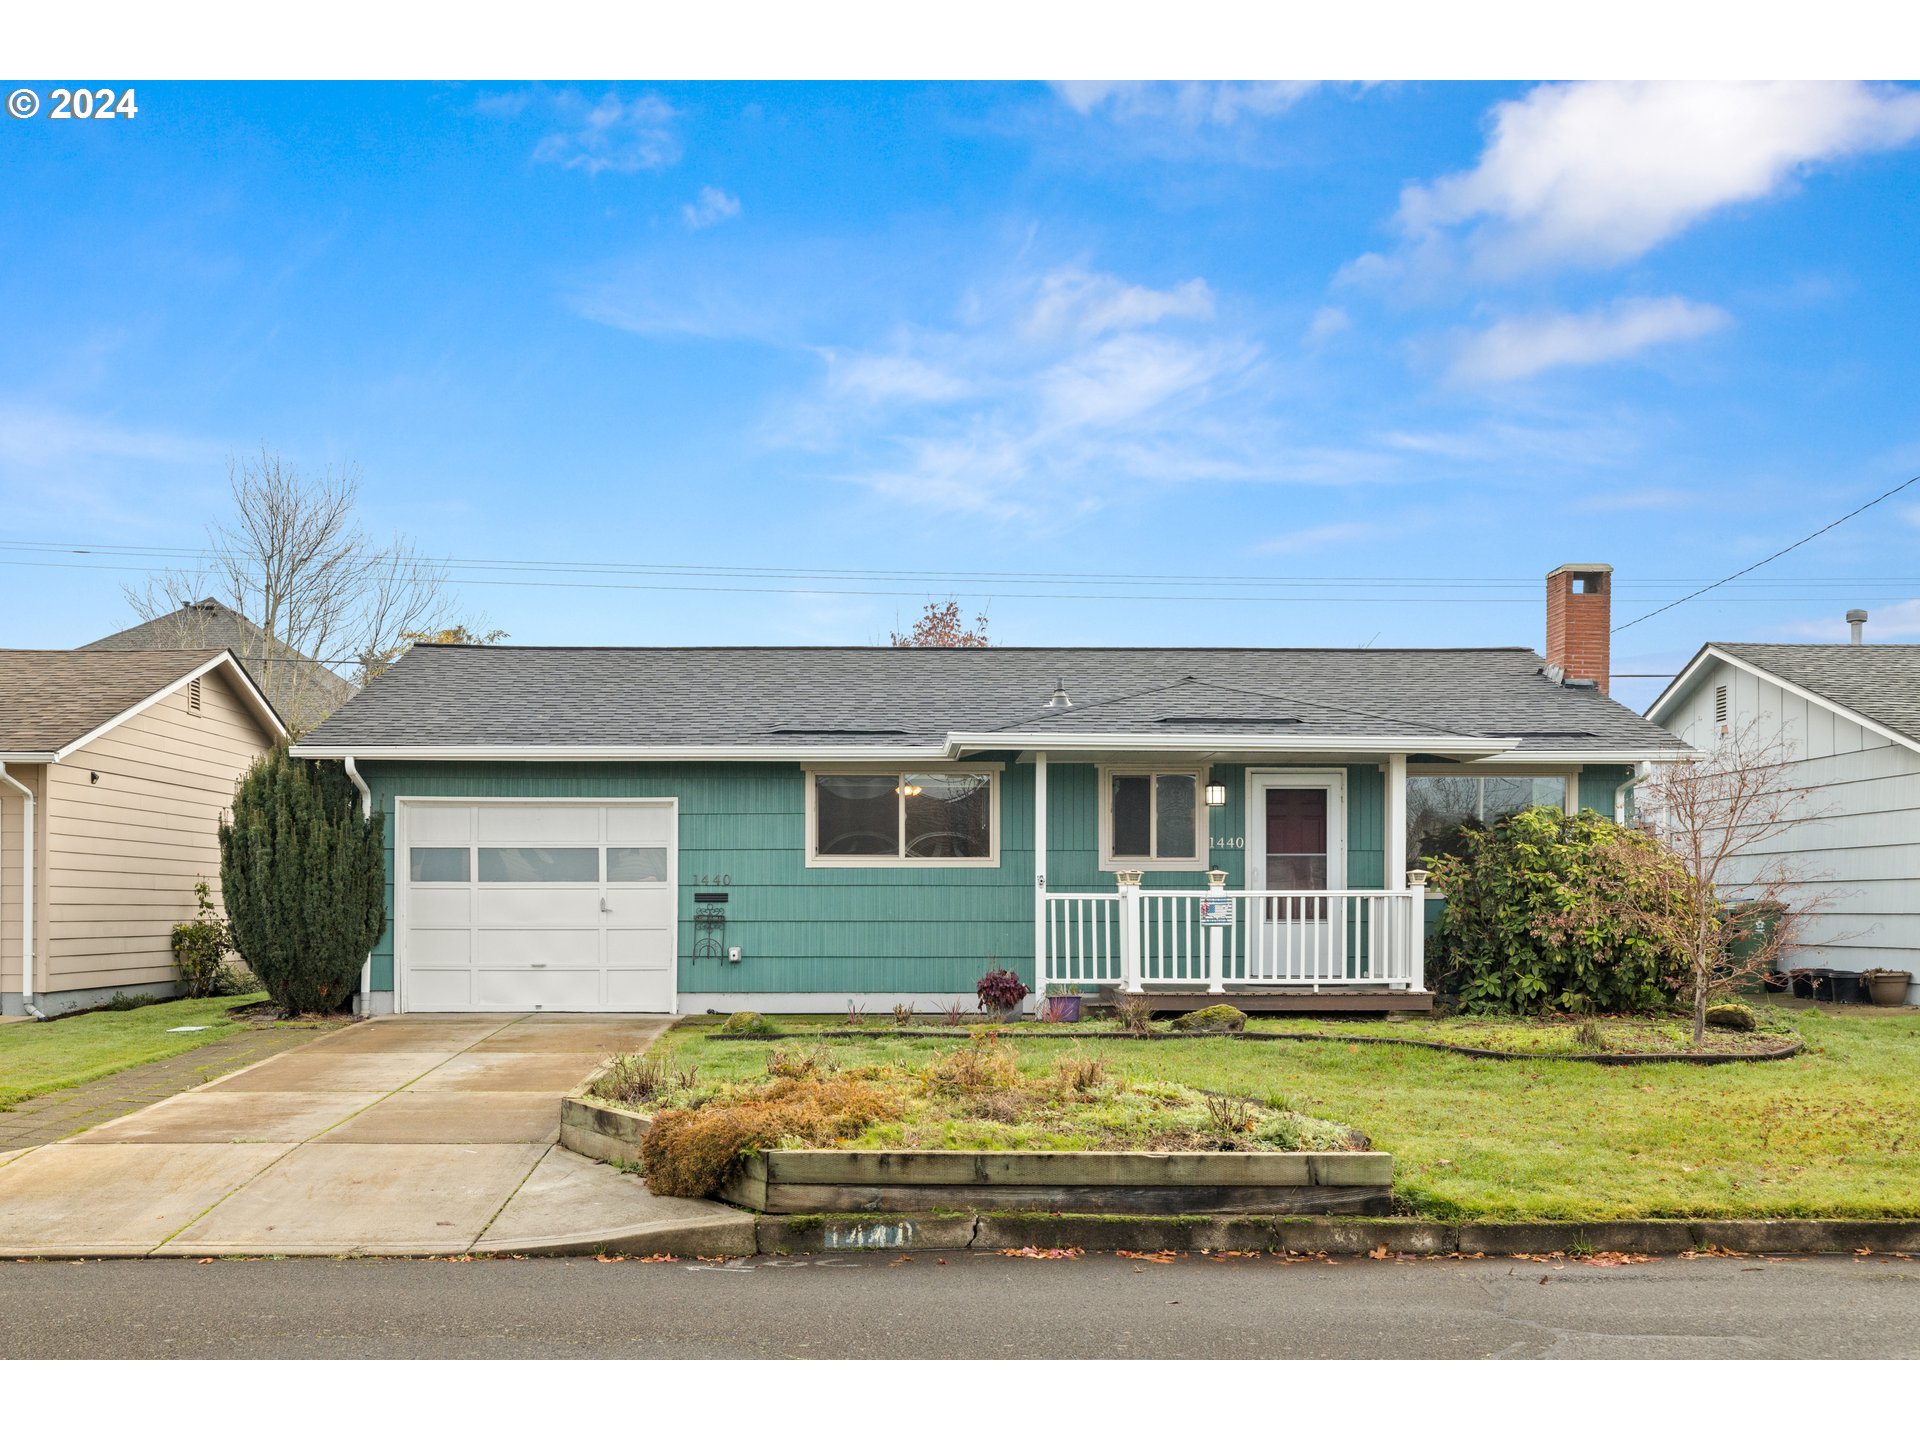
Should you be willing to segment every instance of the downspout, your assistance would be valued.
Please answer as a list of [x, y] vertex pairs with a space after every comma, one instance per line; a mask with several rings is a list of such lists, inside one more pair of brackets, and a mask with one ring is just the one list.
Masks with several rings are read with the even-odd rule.
[[[353, 756], [347, 755], [343, 757], [344, 771], [359, 793], [363, 818], [371, 817], [372, 809], [372, 798], [370, 788], [358, 770]], [[371, 989], [372, 955], [370, 951], [362, 967], [360, 983], [359, 1008], [362, 1015], [369, 1013], [371, 1006]]]
[[1614, 817], [1616, 824], [1626, 824], [1627, 792], [1636, 785], [1650, 778], [1652, 771], [1652, 762], [1642, 761], [1637, 764], [1629, 778], [1616, 787], [1614, 793]]
[[44, 1021], [50, 1018], [34, 1005], [34, 955], [35, 813], [36, 799], [32, 789], [7, 772], [6, 763], [0, 760], [0, 778], [23, 796], [22, 895], [22, 1005], [25, 1013], [35, 1019]]

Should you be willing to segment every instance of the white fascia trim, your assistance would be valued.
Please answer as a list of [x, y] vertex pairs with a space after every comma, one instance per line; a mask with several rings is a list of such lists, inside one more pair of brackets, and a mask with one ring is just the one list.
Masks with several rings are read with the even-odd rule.
[[0, 753], [0, 764], [43, 764], [56, 763], [60, 756], [55, 752], [8, 752]]
[[991, 732], [985, 734], [955, 733], [948, 742], [963, 749], [1046, 749], [1054, 752], [1108, 750], [1129, 754], [1211, 754], [1228, 751], [1256, 754], [1324, 753], [1333, 751], [1385, 755], [1415, 751], [1488, 758], [1514, 750], [1521, 743], [1516, 739], [1445, 736], [1353, 736], [1306, 734], [1295, 737], [1262, 737], [1243, 734], [1185, 734], [1166, 736], [1139, 733]]
[[229, 651], [223, 650], [220, 654], [152, 693], [137, 704], [61, 748], [52, 758], [55, 762], [60, 761], [122, 724], [183, 689], [193, 681], [223, 666], [228, 668], [249, 707], [278, 740], [287, 738], [288, 732], [271, 705]]
[[1842, 718], [1905, 748], [1920, 751], [1920, 742], [1869, 718], [1812, 690], [1788, 680], [1765, 668], [1708, 644], [1656, 700], [1646, 713], [1648, 718], [1660, 724], [1659, 712], [1671, 697], [1676, 700], [1681, 697], [1683, 684], [1690, 690], [1690, 677], [1709, 660], [1718, 660], [1821, 707]]
[[828, 749], [789, 746], [717, 745], [628, 746], [582, 745], [529, 746], [463, 745], [352, 746], [295, 744], [289, 752], [297, 758], [344, 759], [350, 754], [358, 761], [593, 761], [742, 760], [812, 762], [940, 762], [957, 758], [948, 747], [839, 747]]
[[1625, 751], [1522, 751], [1485, 760], [1469, 760], [1464, 763], [1470, 768], [1509, 768], [1533, 765], [1557, 767], [1592, 765], [1630, 765], [1680, 759], [1691, 752], [1691, 748], [1676, 738], [1672, 746], [1657, 752], [1643, 750]]

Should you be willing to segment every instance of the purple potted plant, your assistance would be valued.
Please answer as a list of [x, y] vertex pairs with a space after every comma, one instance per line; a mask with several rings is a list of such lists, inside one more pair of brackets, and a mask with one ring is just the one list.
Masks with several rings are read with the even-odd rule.
[[1029, 992], [1028, 988], [1013, 971], [997, 967], [988, 971], [976, 982], [976, 993], [981, 1009], [989, 1018], [1004, 1021], [1017, 1016], [1021, 1005]]

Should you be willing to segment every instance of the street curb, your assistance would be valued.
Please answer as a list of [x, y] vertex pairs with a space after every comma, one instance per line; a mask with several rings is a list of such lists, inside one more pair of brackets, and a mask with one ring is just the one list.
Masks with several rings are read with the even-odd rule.
[[755, 1226], [759, 1254], [783, 1254], [854, 1250], [965, 1250], [1050, 1249], [1170, 1251], [1273, 1251], [1356, 1256], [1381, 1250], [1404, 1255], [1491, 1255], [1612, 1252], [1669, 1255], [1714, 1251], [1787, 1254], [1920, 1253], [1920, 1220], [1654, 1220], [1594, 1222], [1433, 1222], [1416, 1220], [1278, 1216], [1221, 1216], [1161, 1217], [978, 1213], [958, 1215], [876, 1215], [760, 1216]]
[[753, 1216], [742, 1211], [738, 1216], [696, 1221], [661, 1222], [613, 1232], [546, 1237], [517, 1241], [507, 1237], [476, 1242], [466, 1253], [478, 1256], [559, 1256], [597, 1254], [636, 1256], [673, 1255], [680, 1257], [746, 1257], [758, 1252]]

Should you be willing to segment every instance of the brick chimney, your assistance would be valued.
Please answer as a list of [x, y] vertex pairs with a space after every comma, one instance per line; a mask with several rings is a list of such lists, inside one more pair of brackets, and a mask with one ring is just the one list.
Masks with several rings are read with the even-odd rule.
[[1550, 678], [1563, 683], [1588, 682], [1606, 694], [1610, 681], [1610, 644], [1611, 568], [1608, 564], [1562, 564], [1546, 576], [1546, 659]]

